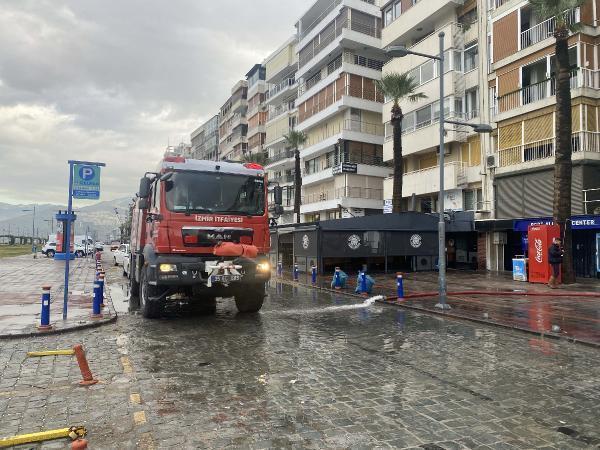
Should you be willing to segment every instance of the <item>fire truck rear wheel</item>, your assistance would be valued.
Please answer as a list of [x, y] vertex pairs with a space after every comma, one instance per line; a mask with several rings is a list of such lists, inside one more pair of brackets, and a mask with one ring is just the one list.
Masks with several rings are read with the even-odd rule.
[[159, 297], [161, 293], [161, 289], [148, 283], [146, 271], [144, 269], [141, 274], [140, 287], [140, 296], [139, 294], [140, 310], [143, 317], [151, 319], [160, 317], [164, 308], [164, 300], [149, 300], [153, 297]]
[[254, 313], [259, 311], [262, 307], [265, 296], [265, 289], [263, 284], [253, 287], [249, 286], [235, 296], [236, 307], [240, 313]]

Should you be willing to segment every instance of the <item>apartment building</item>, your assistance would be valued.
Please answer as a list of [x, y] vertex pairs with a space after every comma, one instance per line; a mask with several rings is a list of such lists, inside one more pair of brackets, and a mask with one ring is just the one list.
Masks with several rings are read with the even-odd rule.
[[[439, 55], [439, 33], [444, 31], [445, 65], [444, 69], [445, 97], [445, 118], [473, 123], [490, 123], [484, 104], [486, 89], [481, 90], [487, 79], [487, 73], [481, 69], [481, 54], [485, 52], [486, 32], [486, 13], [485, 2], [444, 0], [428, 1], [407, 1], [393, 0], [382, 6], [383, 17], [382, 46], [403, 45], [413, 51], [433, 55]], [[409, 72], [419, 84], [418, 91], [424, 93], [427, 97], [416, 102], [402, 101], [400, 105], [403, 111], [403, 186], [404, 208], [429, 213], [437, 211], [439, 188], [439, 88], [440, 64], [434, 60], [413, 55], [402, 58], [395, 58], [385, 65], [383, 72]], [[445, 208], [451, 210], [471, 210], [483, 212], [491, 210], [484, 179], [481, 174], [485, 143], [482, 147], [482, 138], [468, 127], [446, 126], [444, 181], [446, 193]], [[386, 125], [386, 137], [384, 147], [384, 161], [393, 161], [392, 127], [390, 123], [390, 111], [393, 104], [390, 100], [384, 107], [384, 121]], [[384, 194], [387, 212], [391, 212], [393, 176], [384, 182]]]
[[305, 222], [377, 214], [382, 212], [383, 198], [383, 181], [393, 170], [383, 162], [384, 131], [382, 124], [383, 95], [377, 88], [375, 81], [380, 79], [385, 57], [381, 47], [381, 10], [374, 0], [318, 0], [303, 14], [296, 24], [298, 35], [298, 69], [295, 76], [298, 81], [298, 96], [296, 103], [298, 110], [297, 129], [306, 133], [308, 138], [301, 152], [303, 168], [303, 180], [301, 213]]
[[240, 80], [232, 87], [230, 96], [225, 103], [220, 109], [219, 115], [220, 119], [219, 124], [219, 159], [224, 160], [240, 160], [242, 156], [248, 149], [248, 122], [247, 118], [248, 102], [248, 84], [247, 80]]
[[[555, 20], [538, 17], [528, 1], [517, 0], [490, 0], [490, 13], [489, 95], [492, 119], [497, 125], [497, 131], [492, 138], [494, 154], [487, 162], [495, 190], [495, 238], [490, 250], [492, 269], [510, 269], [512, 255], [524, 253], [523, 239], [526, 228], [523, 223], [551, 217], [554, 185], [553, 176], [556, 114], [554, 36]], [[591, 189], [600, 188], [600, 153], [599, 112], [600, 99], [599, 28], [600, 0], [588, 0], [582, 7], [564, 12], [568, 21], [581, 25], [578, 31], [569, 37], [569, 51], [571, 66], [573, 184], [572, 189], [572, 206], [576, 271], [581, 277], [590, 275], [596, 247], [595, 238], [600, 226], [594, 225], [597, 217], [581, 219], [578, 215], [592, 215], [600, 213], [600, 203]]]
[[188, 156], [195, 159], [218, 161], [219, 157], [219, 115], [217, 114], [203, 124], [191, 133], [191, 148]]
[[269, 159], [266, 167], [268, 175], [270, 181], [278, 182], [283, 189], [283, 201], [284, 213], [278, 220], [279, 224], [293, 223], [294, 187], [294, 152], [287, 148], [284, 136], [295, 128], [297, 120], [296, 100], [298, 93], [295, 75], [298, 61], [297, 50], [297, 37], [293, 36], [287, 40], [275, 51], [265, 59], [267, 89], [265, 103], [267, 107], [267, 115], [265, 145]]
[[252, 68], [246, 75], [248, 104], [246, 113], [248, 125], [247, 133], [248, 145], [247, 149], [249, 154], [264, 152], [265, 136], [265, 125], [267, 118], [267, 113], [265, 104], [264, 104], [266, 92], [266, 83], [265, 79], [266, 71], [265, 67], [261, 64], [255, 64]]

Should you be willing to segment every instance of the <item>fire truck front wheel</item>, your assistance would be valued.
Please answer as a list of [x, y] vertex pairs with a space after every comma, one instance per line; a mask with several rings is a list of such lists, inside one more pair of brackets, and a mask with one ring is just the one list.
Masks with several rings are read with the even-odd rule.
[[241, 291], [235, 295], [235, 301], [237, 309], [241, 313], [254, 313], [259, 311], [263, 304], [265, 296], [265, 288], [263, 283], [253, 286], [247, 286], [242, 293]]
[[162, 314], [164, 307], [164, 299], [160, 298], [163, 292], [161, 288], [149, 284], [147, 277], [146, 270], [142, 270], [140, 284], [140, 296], [139, 294], [140, 310], [143, 317], [151, 319], [158, 318]]

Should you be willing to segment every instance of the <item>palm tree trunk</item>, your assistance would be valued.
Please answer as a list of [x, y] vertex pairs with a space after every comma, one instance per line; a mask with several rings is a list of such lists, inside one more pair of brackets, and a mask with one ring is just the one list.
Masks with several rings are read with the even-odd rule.
[[391, 109], [391, 121], [393, 128], [393, 151], [394, 169], [393, 186], [392, 209], [392, 213], [400, 213], [402, 210], [402, 198], [403, 176], [402, 136], [402, 124], [403, 114], [401, 109], [396, 102]]
[[555, 32], [556, 44], [556, 63], [557, 67], [556, 86], [556, 141], [554, 175], [554, 186], [553, 219], [559, 225], [563, 239], [564, 252], [562, 268], [562, 278], [564, 284], [575, 283], [573, 265], [571, 223], [570, 225], [571, 213], [572, 159], [571, 138], [572, 134], [571, 111], [570, 77], [571, 77], [568, 51], [568, 29], [560, 29]]
[[296, 223], [301, 223], [300, 217], [301, 195], [301, 191], [302, 181], [300, 165], [300, 152], [297, 147], [294, 152], [295, 156], [295, 162], [294, 185], [294, 214], [296, 217]]

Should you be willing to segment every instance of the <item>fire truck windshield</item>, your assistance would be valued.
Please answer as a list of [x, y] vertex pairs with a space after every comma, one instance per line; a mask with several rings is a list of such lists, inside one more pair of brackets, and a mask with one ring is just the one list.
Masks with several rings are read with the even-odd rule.
[[260, 177], [215, 173], [182, 171], [174, 173], [170, 179], [165, 181], [166, 205], [170, 211], [189, 214], [194, 213], [212, 213], [250, 215], [255, 216], [264, 214], [265, 201], [264, 188], [264, 179]]

